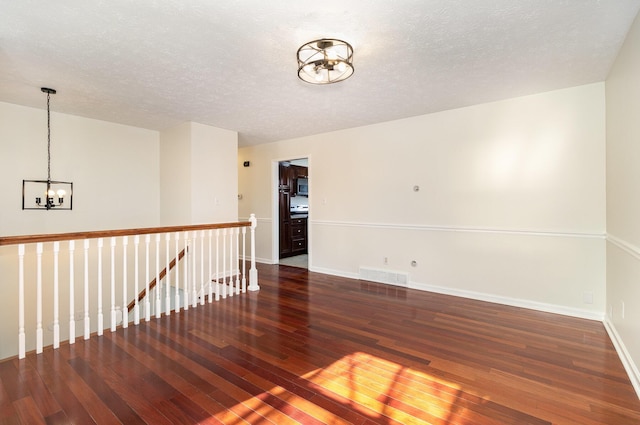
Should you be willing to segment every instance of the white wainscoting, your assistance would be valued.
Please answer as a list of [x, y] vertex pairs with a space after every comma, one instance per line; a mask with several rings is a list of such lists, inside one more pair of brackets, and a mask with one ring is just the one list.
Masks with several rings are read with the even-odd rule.
[[[605, 317], [604, 324], [636, 392], [640, 398], [640, 371], [630, 352], [629, 345], [637, 344], [637, 330], [638, 326], [635, 319], [627, 317], [626, 320], [619, 317], [616, 319], [624, 326], [618, 330], [610, 311]], [[634, 264], [636, 270], [640, 269], [640, 248], [631, 243], [611, 234], [607, 234], [607, 241], [619, 250], [620, 254], [606, 252], [608, 257], [612, 262], [607, 273], [615, 273], [614, 266], [621, 263], [613, 260], [615, 256], [620, 255], [616, 259]], [[608, 305], [613, 305], [621, 298], [625, 298], [628, 314], [636, 314], [640, 300], [633, 296], [629, 297], [626, 291], [633, 292], [634, 288], [625, 287], [620, 290], [619, 286], [620, 282], [615, 282], [612, 276], [608, 282], [608, 295], [615, 299], [608, 300]], [[632, 276], [624, 276], [624, 281], [631, 282], [626, 285], [637, 285], [637, 273]], [[625, 337], [629, 339], [626, 345], [623, 335], [619, 332], [626, 327]]]
[[[452, 295], [600, 321], [604, 320], [605, 275], [604, 270], [605, 234], [562, 232], [534, 229], [517, 229], [375, 223], [361, 223], [312, 220], [309, 225], [313, 232], [314, 263], [309, 270], [350, 278], [359, 278], [359, 267], [394, 270], [410, 273], [410, 288]], [[583, 292], [593, 293], [598, 302], [582, 308]], [[514, 251], [515, 262], [511, 265], [508, 259], [492, 258], [493, 249], [498, 255]], [[444, 260], [450, 264], [429, 263], [435, 254], [443, 257], [448, 253], [452, 257]], [[394, 264], [383, 265], [380, 261], [389, 255], [402, 258]], [[537, 273], [541, 278], [540, 291], [559, 292], [548, 296], [536, 293]], [[413, 254], [421, 257], [415, 270], [410, 265]], [[478, 274], [453, 269], [468, 268], [482, 271]], [[332, 234], [337, 235], [336, 242], [322, 239]], [[328, 258], [326, 252], [331, 242], [333, 257]], [[483, 265], [481, 261], [494, 261], [493, 268]], [[528, 267], [528, 271], [517, 270], [517, 263]], [[425, 271], [428, 267], [439, 268], [437, 272]], [[342, 249], [340, 243], [353, 246]], [[351, 242], [358, 237], [366, 241]], [[592, 267], [593, 273], [582, 269]], [[568, 296], [574, 297], [568, 302], [564, 302]], [[557, 281], [549, 283], [550, 278]], [[452, 269], [449, 276], [448, 267]]]

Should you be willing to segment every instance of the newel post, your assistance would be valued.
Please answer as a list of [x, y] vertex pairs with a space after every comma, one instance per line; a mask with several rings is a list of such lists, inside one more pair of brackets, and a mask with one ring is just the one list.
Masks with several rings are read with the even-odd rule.
[[18, 249], [19, 271], [18, 310], [19, 315], [18, 319], [19, 323], [18, 340], [19, 350], [18, 359], [24, 359], [26, 355], [25, 321], [25, 290], [24, 268], [25, 244], [19, 244]]
[[248, 291], [256, 291], [260, 289], [258, 282], [258, 275], [255, 263], [255, 230], [257, 226], [257, 220], [255, 214], [251, 214], [249, 220], [251, 224], [251, 230], [250, 235], [251, 245], [250, 249], [251, 253], [251, 263], [249, 275], [249, 284]]

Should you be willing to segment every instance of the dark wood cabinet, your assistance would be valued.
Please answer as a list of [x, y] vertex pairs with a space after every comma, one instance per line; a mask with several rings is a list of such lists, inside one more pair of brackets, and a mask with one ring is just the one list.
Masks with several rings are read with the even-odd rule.
[[279, 257], [283, 258], [307, 253], [307, 217], [303, 218], [291, 217], [291, 197], [296, 195], [297, 187], [297, 178], [302, 177], [307, 178], [307, 167], [292, 165], [286, 165], [282, 163], [279, 166], [279, 237]]
[[291, 173], [294, 180], [298, 178], [307, 178], [308, 176], [308, 167], [292, 165], [291, 168]]
[[307, 253], [307, 218], [294, 218], [290, 220], [291, 234], [291, 247], [292, 255], [298, 255]]

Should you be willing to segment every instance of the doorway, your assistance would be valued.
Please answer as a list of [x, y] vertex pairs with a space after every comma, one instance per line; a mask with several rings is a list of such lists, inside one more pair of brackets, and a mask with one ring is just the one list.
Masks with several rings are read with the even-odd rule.
[[309, 205], [309, 163], [308, 158], [300, 158], [278, 162], [278, 242], [278, 263], [295, 267], [308, 268], [308, 256], [309, 236], [308, 227]]

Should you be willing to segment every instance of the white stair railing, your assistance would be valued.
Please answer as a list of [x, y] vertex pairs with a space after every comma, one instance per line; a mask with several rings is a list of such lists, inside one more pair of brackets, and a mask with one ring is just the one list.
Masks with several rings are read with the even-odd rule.
[[[153, 313], [156, 318], [205, 305], [205, 298], [211, 303], [220, 299], [259, 289], [255, 264], [255, 232], [257, 220], [252, 214], [250, 220], [245, 222], [60, 234], [7, 237], [0, 237], [0, 247], [15, 246], [17, 253], [17, 300], [18, 304], [17, 337], [12, 343], [19, 358], [24, 358], [28, 349], [41, 353], [47, 344], [57, 349], [64, 340], [73, 345], [77, 334], [88, 340], [92, 335], [101, 336], [104, 331], [104, 303], [109, 309], [109, 330], [114, 333], [118, 326], [138, 325], [143, 317], [145, 321], [150, 321]], [[246, 257], [246, 228], [250, 230], [250, 257]], [[75, 261], [76, 246], [83, 248], [83, 261]], [[76, 285], [76, 275], [84, 277], [81, 285]], [[247, 259], [250, 263], [247, 288], [246, 263]], [[138, 293], [141, 279], [145, 282], [142, 293]], [[155, 271], [155, 280], [151, 281], [150, 270]], [[180, 249], [186, 252], [180, 261]], [[133, 249], [129, 249], [129, 242], [133, 241]]]

